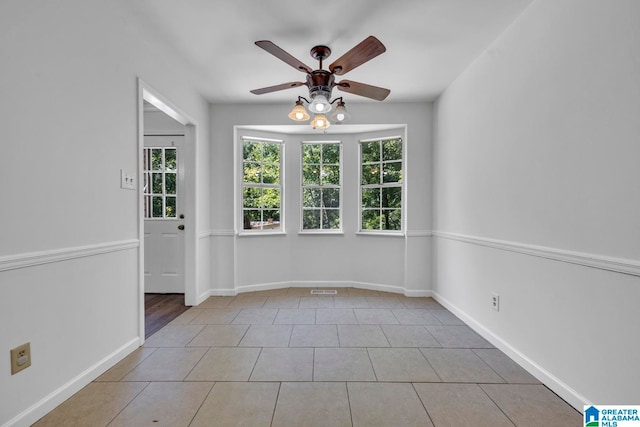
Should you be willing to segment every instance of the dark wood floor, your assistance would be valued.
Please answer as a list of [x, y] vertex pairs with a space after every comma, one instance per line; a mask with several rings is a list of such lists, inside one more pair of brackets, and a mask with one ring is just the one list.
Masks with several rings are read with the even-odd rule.
[[184, 294], [161, 294], [145, 293], [145, 338], [148, 338], [172, 320], [190, 308], [184, 304]]

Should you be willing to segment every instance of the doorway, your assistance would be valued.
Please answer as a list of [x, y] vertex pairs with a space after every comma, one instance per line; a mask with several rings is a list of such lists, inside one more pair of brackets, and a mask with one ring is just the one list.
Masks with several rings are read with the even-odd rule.
[[184, 306], [195, 305], [197, 298], [196, 238], [195, 223], [195, 147], [196, 123], [155, 90], [139, 79], [139, 106], [138, 113], [139, 127], [138, 144], [139, 160], [138, 187], [140, 206], [138, 217], [140, 246], [139, 255], [139, 330], [140, 344], [144, 343], [146, 314], [145, 301], [149, 302], [149, 295], [175, 295], [177, 300], [184, 301]]

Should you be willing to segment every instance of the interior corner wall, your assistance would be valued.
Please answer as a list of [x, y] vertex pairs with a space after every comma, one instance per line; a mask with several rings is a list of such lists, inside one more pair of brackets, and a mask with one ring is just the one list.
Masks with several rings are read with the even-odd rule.
[[[640, 199], [639, 195], [640, 123], [640, 28], [637, 24], [640, 3], [628, 0], [612, 2], [569, 0], [559, 2], [535, 1], [442, 95], [436, 105], [434, 154], [435, 210], [435, 296], [581, 411], [586, 403], [629, 404], [640, 401], [640, 341], [636, 339], [640, 316], [637, 305], [640, 300]], [[492, 292], [500, 295], [499, 312], [491, 309]]]
[[[307, 283], [334, 285], [339, 284], [388, 287], [410, 293], [423, 294], [431, 291], [431, 171], [432, 105], [428, 103], [390, 103], [370, 104], [349, 103], [352, 124], [389, 124], [406, 125], [406, 219], [407, 237], [357, 235], [357, 136], [315, 133], [306, 135], [276, 135], [270, 137], [285, 138], [286, 159], [285, 172], [287, 197], [285, 207], [288, 218], [286, 236], [235, 236], [234, 209], [234, 142], [234, 126], [263, 125], [291, 125], [286, 113], [292, 108], [289, 104], [246, 105], [211, 105], [211, 171], [212, 203], [211, 262], [211, 294], [232, 294], [244, 288], [248, 290], [263, 286], [286, 286]], [[338, 138], [343, 142], [345, 181], [343, 206], [345, 234], [336, 236], [299, 235], [299, 177], [299, 145], [302, 140], [330, 140]], [[250, 269], [246, 260], [251, 260]]]
[[[0, 176], [3, 207], [0, 211], [0, 292], [0, 425], [29, 425], [140, 345], [139, 322], [142, 317], [139, 287], [138, 250], [139, 192], [120, 189], [120, 168], [134, 174], [138, 169], [138, 77], [143, 80], [197, 121], [198, 197], [197, 223], [208, 230], [208, 161], [203, 162], [198, 156], [208, 157], [208, 104], [194, 87], [197, 77], [186, 68], [184, 59], [155, 34], [130, 1], [116, 0], [107, 2], [85, 1], [45, 2], [3, 1], [0, 16], [0, 127], [3, 131]], [[9, 349], [31, 342], [32, 366], [14, 375], [10, 375]]]

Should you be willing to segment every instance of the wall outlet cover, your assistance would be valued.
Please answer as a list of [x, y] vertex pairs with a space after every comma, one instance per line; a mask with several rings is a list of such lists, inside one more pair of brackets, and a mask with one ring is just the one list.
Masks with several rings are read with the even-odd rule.
[[31, 366], [31, 358], [30, 343], [28, 342], [10, 350], [11, 358], [11, 374], [13, 375]]
[[499, 311], [500, 303], [500, 298], [498, 294], [492, 293], [491, 305], [493, 310], [498, 311]]

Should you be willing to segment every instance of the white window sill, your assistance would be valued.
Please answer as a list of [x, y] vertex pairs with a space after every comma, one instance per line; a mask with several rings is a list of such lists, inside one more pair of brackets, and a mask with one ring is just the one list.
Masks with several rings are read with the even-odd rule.
[[257, 231], [249, 232], [245, 231], [241, 231], [237, 233], [238, 238], [239, 237], [244, 237], [265, 236], [282, 236], [286, 235], [286, 232], [282, 231]]
[[394, 237], [406, 237], [405, 233], [403, 232], [393, 232], [371, 231], [358, 231], [360, 232], [356, 232], [356, 235], [369, 236], [375, 236]]
[[344, 235], [344, 232], [341, 230], [302, 230], [297, 233], [300, 235]]

